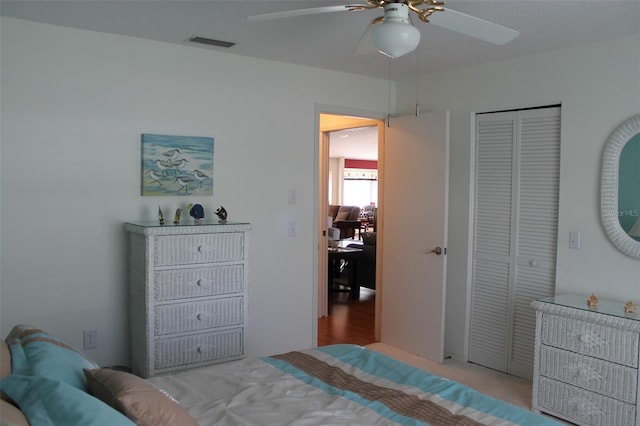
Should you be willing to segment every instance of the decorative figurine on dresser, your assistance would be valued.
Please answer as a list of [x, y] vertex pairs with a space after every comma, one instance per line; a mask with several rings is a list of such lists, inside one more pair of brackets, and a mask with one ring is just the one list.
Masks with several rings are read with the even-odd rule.
[[248, 275], [248, 223], [229, 222], [222, 224], [212, 221], [194, 225], [170, 225], [158, 226], [157, 222], [127, 223], [124, 228], [128, 231], [131, 339], [133, 373], [145, 378], [174, 371], [237, 359], [244, 357], [247, 337]]
[[532, 399], [532, 411], [546, 413], [582, 426], [640, 426], [640, 419], [638, 411], [640, 395], [638, 391], [640, 320], [635, 311], [637, 307], [633, 302], [615, 302], [599, 299], [594, 294], [590, 297], [570, 295], [559, 295], [554, 297], [533, 301], [532, 305], [536, 310], [535, 354]]
[[188, 207], [190, 216], [194, 219], [194, 223], [199, 224], [203, 223], [204, 219], [204, 209], [202, 205], [200, 204], [194, 204], [192, 203], [188, 205]]

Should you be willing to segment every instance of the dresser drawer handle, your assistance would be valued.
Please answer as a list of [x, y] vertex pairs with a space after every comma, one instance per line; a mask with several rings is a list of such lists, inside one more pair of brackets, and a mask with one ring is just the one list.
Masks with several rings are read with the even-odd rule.
[[578, 339], [579, 343], [586, 345], [584, 346], [592, 347], [600, 345], [603, 343], [602, 339], [598, 336], [592, 333], [584, 332], [580, 334], [579, 333]]
[[579, 379], [592, 381], [597, 380], [601, 380], [602, 376], [597, 370], [587, 365], [582, 364], [580, 363], [575, 364], [574, 377]]
[[184, 282], [184, 285], [199, 287], [201, 288], [207, 286], [211, 286], [213, 282], [209, 280], [200, 278], [201, 279], [194, 280], [190, 280], [186, 282]]
[[185, 318], [191, 321], [203, 321], [209, 318], [211, 318], [211, 315], [207, 314], [207, 312], [201, 313], [203, 312], [193, 312], [189, 313]]
[[197, 251], [200, 253], [207, 253], [215, 251], [215, 247], [203, 245], [201, 245], [197, 247]]
[[187, 349], [187, 351], [191, 351], [195, 350], [196, 353], [201, 354], [205, 354], [214, 350], [216, 346], [212, 345], [209, 345], [205, 344], [199, 346], [195, 348]]

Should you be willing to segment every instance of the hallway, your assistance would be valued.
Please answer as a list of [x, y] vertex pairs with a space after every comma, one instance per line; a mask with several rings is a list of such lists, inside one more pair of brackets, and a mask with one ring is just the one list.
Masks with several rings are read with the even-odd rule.
[[375, 306], [375, 291], [364, 287], [360, 287], [360, 300], [349, 299], [349, 292], [331, 292], [331, 314], [327, 317], [318, 319], [318, 346], [324, 346], [339, 343], [350, 343], [364, 346], [375, 342], [374, 334]]

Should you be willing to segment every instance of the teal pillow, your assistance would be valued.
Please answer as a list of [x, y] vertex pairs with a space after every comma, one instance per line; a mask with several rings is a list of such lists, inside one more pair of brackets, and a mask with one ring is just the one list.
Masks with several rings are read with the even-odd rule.
[[12, 330], [6, 340], [11, 350], [12, 368], [12, 373], [18, 375], [47, 377], [64, 382], [84, 391], [87, 391], [87, 383], [83, 372], [84, 368], [98, 368], [97, 364], [90, 360], [80, 351], [56, 337], [42, 330], [26, 325], [18, 325]]
[[127, 417], [96, 398], [68, 384], [45, 377], [27, 376], [20, 376], [13, 374], [0, 381], [0, 387], [19, 407], [31, 425], [46, 426], [64, 425], [69, 426], [135, 426]]

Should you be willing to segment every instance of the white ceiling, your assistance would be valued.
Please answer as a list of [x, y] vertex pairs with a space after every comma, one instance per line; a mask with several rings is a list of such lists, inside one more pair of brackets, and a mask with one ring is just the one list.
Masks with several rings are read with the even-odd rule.
[[330, 139], [329, 156], [333, 157], [350, 159], [373, 160], [378, 160], [378, 130], [376, 126], [368, 126], [331, 132]]
[[[148, 0], [129, 1], [121, 0], [82, 0], [68, 1], [46, 0], [1, 0], [0, 11], [1, 15], [77, 28], [144, 38], [255, 57], [384, 78], [398, 79], [415, 76], [417, 68], [421, 74], [435, 72], [528, 54], [543, 50], [585, 43], [640, 32], [640, 0], [448, 0], [445, 7], [518, 30], [520, 34], [514, 41], [502, 46], [497, 46], [413, 19], [423, 35], [417, 56], [412, 54], [390, 61], [381, 54], [354, 55], [354, 50], [371, 20], [382, 14], [379, 9], [356, 12], [339, 12], [259, 22], [247, 21], [246, 16], [288, 10], [359, 2], [296, 0], [211, 0], [205, 1], [175, 0], [170, 1]], [[196, 45], [187, 41], [193, 35], [234, 42], [235, 46], [229, 49]]]

